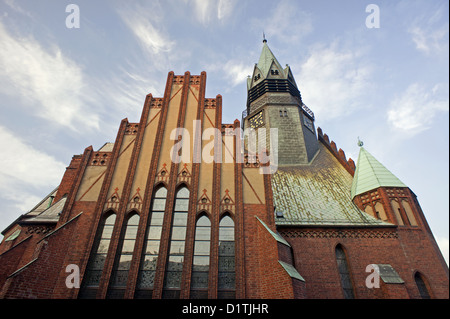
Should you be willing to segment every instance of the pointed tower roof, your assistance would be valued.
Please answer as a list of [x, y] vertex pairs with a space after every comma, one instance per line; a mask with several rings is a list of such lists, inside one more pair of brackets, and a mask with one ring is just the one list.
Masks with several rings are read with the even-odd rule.
[[[298, 91], [298, 88], [290, 68], [287, 64], [285, 68], [283, 68], [273, 53], [270, 49], [264, 36], [262, 49], [260, 57], [258, 63], [255, 64], [253, 72], [253, 75], [248, 77], [247, 82], [247, 90], [249, 91], [256, 86], [261, 83], [265, 80], [286, 80], [294, 86], [294, 91]], [[293, 92], [293, 95], [301, 95], [297, 92]]]
[[281, 72], [283, 69], [281, 65], [276, 58], [272, 52], [267, 44], [267, 40], [263, 39], [263, 46], [260, 58], [258, 63], [257, 66], [260, 70], [265, 79], [266, 78], [268, 74], [273, 62], [274, 62]]
[[379, 187], [408, 187], [402, 182], [367, 151], [361, 146], [351, 189], [351, 196], [352, 200], [356, 196]]

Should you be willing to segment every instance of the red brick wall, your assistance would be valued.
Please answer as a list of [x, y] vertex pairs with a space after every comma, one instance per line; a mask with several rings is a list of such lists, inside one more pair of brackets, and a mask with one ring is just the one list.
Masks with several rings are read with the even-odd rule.
[[55, 298], [76, 298], [79, 289], [67, 289], [65, 283], [65, 279], [68, 275], [65, 271], [65, 267], [70, 264], [74, 264], [78, 266], [80, 270], [80, 283], [82, 282], [83, 270], [86, 265], [89, 254], [88, 253], [91, 247], [89, 241], [91, 233], [95, 234], [97, 230], [96, 227], [94, 211], [96, 206], [96, 202], [75, 202], [73, 209], [77, 214], [82, 213], [77, 219], [76, 224], [71, 227], [75, 228], [72, 236], [67, 244], [67, 250], [64, 259], [64, 261], [59, 272], [59, 278], [57, 281], [52, 297]]
[[255, 216], [257, 216], [267, 223], [266, 205], [244, 205], [245, 259], [246, 298], [274, 298], [278, 299], [287, 298], [293, 298], [292, 279], [278, 262], [278, 247], [277, 242], [262, 224]]
[[60, 184], [56, 195], [53, 201], [53, 203], [55, 203], [61, 199], [64, 195], [69, 193], [77, 175], [79, 166], [81, 162], [81, 156], [79, 155], [75, 155], [72, 159], [68, 167], [67, 167]]
[[409, 270], [405, 278], [401, 277], [406, 281], [406, 287], [411, 298], [420, 298], [420, 296], [414, 280], [414, 275], [416, 271], [420, 272], [431, 286], [431, 294], [437, 298], [449, 298], [449, 286], [448, 267], [443, 267], [440, 258], [440, 253], [433, 244], [434, 239], [430, 238], [431, 237], [427, 232], [416, 227], [399, 227], [398, 231], [400, 240], [402, 243], [403, 252], [409, 263]]
[[[20, 268], [19, 264], [25, 251], [30, 247], [30, 242], [31, 236], [30, 236], [18, 243], [16, 246], [0, 255], [0, 287], [2, 287], [6, 281], [8, 276], [12, 274], [15, 271]], [[2, 292], [0, 289], [0, 298], [3, 296]]]
[[38, 298], [52, 298], [52, 293], [60, 272], [63, 266], [63, 262], [76, 224], [76, 218], [58, 230], [42, 240], [39, 253], [36, 260], [27, 266], [17, 274], [7, 279], [1, 298], [25, 298], [29, 299]]
[[[335, 249], [336, 245], [341, 244], [346, 252], [356, 297], [361, 298], [418, 298], [418, 291], [413, 278], [415, 270], [419, 270], [426, 277], [433, 289], [432, 294], [438, 298], [448, 298], [448, 278], [445, 271], [437, 262], [437, 256], [426, 234], [420, 229], [411, 230], [392, 228], [374, 228], [370, 229], [354, 228], [341, 229], [337, 228], [302, 228], [292, 229], [284, 228], [279, 230], [282, 235], [287, 238], [293, 249], [296, 268], [305, 279], [308, 298], [343, 298], [343, 294], [336, 262]], [[380, 291], [366, 287], [365, 282], [368, 275], [365, 271], [368, 264], [390, 264], [406, 283], [402, 285], [389, 284], [382, 287]]]

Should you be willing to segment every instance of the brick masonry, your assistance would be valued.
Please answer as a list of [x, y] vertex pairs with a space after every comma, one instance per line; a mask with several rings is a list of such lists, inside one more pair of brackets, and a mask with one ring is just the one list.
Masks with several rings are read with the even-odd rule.
[[[125, 290], [124, 299], [134, 297], [154, 189], [160, 184], [169, 189], [153, 294], [153, 298], [162, 298], [171, 229], [175, 191], [182, 185], [188, 186], [190, 193], [184, 260], [179, 297], [191, 298], [192, 270], [196, 220], [200, 214], [206, 214], [211, 222], [210, 262], [207, 298], [218, 298], [218, 266], [219, 222], [226, 213], [233, 219], [235, 228], [235, 288], [233, 293], [236, 298], [344, 298], [334, 249], [339, 243], [345, 250], [356, 298], [420, 298], [414, 275], [420, 272], [433, 298], [448, 298], [448, 270], [414, 194], [408, 189], [404, 189], [402, 194], [383, 188], [377, 190], [391, 223], [395, 220], [389, 201], [395, 197], [408, 199], [419, 225], [400, 225], [364, 227], [335, 227], [275, 226], [272, 175], [254, 174], [263, 164], [240, 161], [240, 154], [234, 153], [234, 162], [227, 172], [235, 177], [229, 180], [221, 172], [225, 171], [225, 164], [215, 163], [209, 168], [203, 163], [193, 163], [186, 178], [180, 175], [181, 164], [167, 162], [166, 176], [158, 175], [161, 171], [162, 148], [167, 138], [168, 109], [173, 106], [173, 97], [180, 93], [176, 123], [180, 127], [186, 126], [186, 116], [199, 120], [203, 127], [214, 127], [224, 134], [226, 129], [240, 128], [238, 119], [232, 124], [222, 124], [222, 97], [218, 95], [212, 99], [205, 99], [206, 73], [192, 76], [189, 72], [177, 76], [169, 72], [163, 99], [147, 95], [139, 123], [129, 123], [127, 119], [121, 121], [112, 152], [105, 152], [107, 160], [103, 163], [94, 162], [96, 152], [88, 146], [82, 154], [73, 157], [62, 179], [54, 202], [66, 195], [67, 200], [58, 222], [38, 225], [20, 224], [20, 218], [7, 229], [5, 238], [20, 228], [20, 235], [13, 240], [2, 242], [0, 246], [0, 298], [77, 298], [79, 290], [66, 288], [66, 265], [78, 264], [82, 283], [102, 218], [112, 210], [117, 216], [96, 297], [106, 299], [112, 270], [117, 261], [121, 237], [128, 214], [132, 211], [141, 215]], [[345, 158], [345, 153], [318, 128], [318, 138], [304, 126], [298, 100], [287, 95], [265, 95], [254, 104], [266, 112], [268, 124], [281, 129], [281, 142], [284, 164], [312, 161], [318, 143], [322, 143], [333, 155], [349, 174], [353, 175], [355, 167], [353, 160]], [[370, 264], [390, 264], [404, 281], [404, 284], [381, 284], [380, 289], [369, 289], [365, 286], [366, 268]], [[140, 165], [139, 160], [144, 152], [151, 160], [143, 173], [147, 177], [140, 190], [141, 202], [131, 209], [130, 198], [137, 191], [132, 188]], [[95, 179], [96, 187], [82, 188], [89, 174], [87, 167], [103, 165], [101, 178]], [[293, 266], [305, 280], [294, 279], [281, 265], [280, 261]], [[143, 142], [147, 128], [155, 139], [152, 148]], [[83, 188], [85, 192], [97, 189], [94, 201], [79, 192]], [[289, 246], [276, 240], [277, 231], [288, 242]], [[200, 152], [205, 143], [191, 147], [194, 154]], [[111, 202], [111, 195], [117, 187], [118, 201]], [[241, 143], [241, 136], [234, 136], [234, 148]], [[363, 210], [362, 198], [355, 198], [355, 204]], [[150, 113], [154, 107], [158, 110], [150, 120]], [[228, 203], [222, 202], [225, 189]], [[121, 157], [126, 149], [130, 157]], [[186, 114], [189, 103], [192, 114]], [[400, 213], [406, 218], [404, 208]], [[154, 120], [152, 127], [147, 124]], [[281, 109], [283, 117], [278, 116]]]

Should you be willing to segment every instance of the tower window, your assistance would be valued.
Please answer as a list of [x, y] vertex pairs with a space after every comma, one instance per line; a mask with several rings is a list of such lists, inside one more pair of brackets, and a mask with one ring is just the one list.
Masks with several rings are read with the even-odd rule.
[[277, 70], [271, 70], [271, 75], [279, 75], [279, 71]]

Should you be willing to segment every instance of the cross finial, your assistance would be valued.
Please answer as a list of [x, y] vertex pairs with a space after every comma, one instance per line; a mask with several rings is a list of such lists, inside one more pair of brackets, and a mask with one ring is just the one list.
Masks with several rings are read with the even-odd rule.
[[263, 32], [263, 43], [267, 43], [267, 42], [264, 31]]

